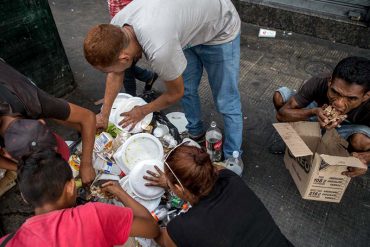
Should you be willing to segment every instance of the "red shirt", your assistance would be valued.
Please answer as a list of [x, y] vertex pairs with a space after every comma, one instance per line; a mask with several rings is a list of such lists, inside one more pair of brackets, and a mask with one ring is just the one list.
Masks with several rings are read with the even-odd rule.
[[53, 132], [52, 134], [55, 136], [57, 145], [57, 153], [59, 153], [66, 162], [68, 162], [70, 157], [70, 151], [68, 146], [65, 142], [64, 139], [57, 134]]
[[[35, 216], [27, 220], [18, 230], [13, 238], [8, 242], [7, 247], [25, 246], [40, 247], [46, 246], [55, 247], [72, 247], [87, 246], [91, 247], [95, 246], [99, 247], [119, 245], [123, 245], [127, 240], [129, 236], [133, 219], [133, 213], [131, 209], [96, 202], [98, 203], [89, 203], [77, 207], [54, 211], [49, 213]], [[5, 237], [0, 240], [1, 243]]]
[[131, 0], [108, 0], [108, 5], [109, 11], [111, 18], [112, 18], [121, 10], [130, 3], [133, 1]]

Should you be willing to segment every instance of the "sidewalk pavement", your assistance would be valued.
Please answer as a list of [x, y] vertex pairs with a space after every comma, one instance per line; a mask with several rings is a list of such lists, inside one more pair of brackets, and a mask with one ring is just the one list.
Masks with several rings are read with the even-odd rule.
[[[271, 101], [274, 90], [282, 85], [296, 89], [310, 76], [333, 69], [339, 60], [350, 55], [364, 56], [370, 58], [370, 51], [298, 34], [278, 30], [276, 38], [257, 38], [259, 27], [243, 23], [242, 29], [241, 50], [240, 85], [244, 122], [243, 147], [243, 157], [245, 168], [243, 178], [246, 182], [264, 203], [283, 232], [296, 246], [310, 247], [347, 246], [368, 246], [370, 239], [368, 232], [370, 228], [370, 174], [352, 180], [340, 204], [303, 200], [283, 163], [283, 156], [269, 154], [268, 147], [272, 142], [274, 131], [272, 125], [275, 120], [275, 112]], [[92, 103], [104, 96], [105, 75], [93, 69], [83, 58], [82, 43], [85, 35], [93, 24], [110, 22], [106, 1], [69, 0], [61, 1], [48, 0], [78, 86], [79, 87], [65, 98], [97, 112], [100, 108]], [[15, 229], [28, 217], [32, 215], [32, 210], [22, 202], [17, 189], [14, 188], [0, 200], [0, 218], [7, 232]], [[215, 119], [222, 128], [222, 120], [216, 112], [206, 77], [203, 77], [199, 91], [201, 96], [205, 124]], [[64, 128], [56, 127], [59, 132], [71, 139], [76, 138], [76, 134]], [[155, 87], [158, 91], [164, 89], [162, 82], [156, 82]], [[181, 110], [181, 105], [171, 106], [167, 111]], [[138, 94], [145, 84], [138, 82]], [[141, 66], [147, 66], [144, 61]]]

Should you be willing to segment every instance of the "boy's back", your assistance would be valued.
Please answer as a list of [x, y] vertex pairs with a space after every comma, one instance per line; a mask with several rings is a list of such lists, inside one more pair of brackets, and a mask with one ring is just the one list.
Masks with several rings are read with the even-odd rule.
[[[129, 236], [133, 219], [133, 213], [131, 209], [100, 203], [89, 203], [77, 207], [53, 211], [48, 213], [35, 216], [29, 219], [18, 229], [16, 233], [8, 243], [6, 247], [19, 246], [57, 246], [61, 247], [74, 246], [76, 247], [81, 246], [108, 246], [121, 245], [125, 243]], [[1, 244], [6, 237], [3, 237], [0, 241]]]

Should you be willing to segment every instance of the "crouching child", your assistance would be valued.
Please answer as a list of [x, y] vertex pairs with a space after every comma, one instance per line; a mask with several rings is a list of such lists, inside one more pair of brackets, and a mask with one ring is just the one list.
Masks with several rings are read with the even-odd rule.
[[30, 218], [15, 232], [0, 239], [1, 246], [65, 246], [110, 246], [123, 245], [130, 236], [136, 237], [153, 238], [159, 236], [159, 228], [154, 219], [147, 210], [128, 195], [117, 183], [109, 182], [103, 185], [103, 191], [108, 192], [117, 197], [126, 207], [121, 207], [95, 202], [75, 207], [77, 192], [75, 182], [72, 176], [72, 172], [67, 162], [55, 151], [48, 150], [33, 153], [23, 158], [19, 165], [18, 174], [18, 184], [23, 199], [34, 207], [35, 216]]

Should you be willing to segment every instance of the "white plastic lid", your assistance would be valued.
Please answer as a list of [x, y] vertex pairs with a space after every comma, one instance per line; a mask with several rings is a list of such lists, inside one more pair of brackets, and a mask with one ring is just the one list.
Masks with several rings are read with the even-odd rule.
[[130, 187], [133, 193], [139, 197], [145, 200], [152, 200], [161, 197], [164, 193], [164, 189], [160, 187], [152, 186], [147, 186], [145, 185], [148, 181], [143, 178], [143, 176], [148, 175], [147, 170], [157, 173], [156, 169], [154, 168], [155, 164], [160, 170], [164, 171], [164, 166], [163, 162], [159, 160], [152, 159], [150, 160], [144, 160], [138, 163], [131, 171], [128, 178]]

